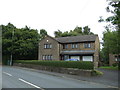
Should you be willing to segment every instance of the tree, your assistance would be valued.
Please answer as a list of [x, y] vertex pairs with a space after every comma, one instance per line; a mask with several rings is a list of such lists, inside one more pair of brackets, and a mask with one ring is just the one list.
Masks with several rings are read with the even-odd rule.
[[47, 31], [45, 29], [41, 29], [40, 32], [40, 37], [41, 39], [45, 37], [46, 34], [47, 36]]
[[63, 37], [72, 36], [85, 35], [90, 35], [95, 33], [91, 32], [90, 33], [90, 28], [88, 26], [82, 27], [84, 28], [80, 27], [76, 26], [78, 27], [74, 27], [76, 28], [73, 30], [63, 32], [59, 30], [54, 32], [55, 37]]
[[83, 34], [87, 35], [90, 34], [90, 28], [87, 26], [83, 27], [84, 31], [83, 30]]
[[37, 59], [38, 51], [38, 45], [40, 37], [40, 35], [39, 35], [37, 30], [28, 28], [26, 25], [25, 28], [19, 28], [21, 29], [16, 28], [13, 24], [9, 23], [7, 24], [9, 25], [4, 26], [6, 25], [0, 25], [0, 26], [2, 29], [2, 48], [3, 58], [6, 58], [3, 60], [10, 60], [10, 56], [12, 51], [13, 57], [14, 60], [25, 59]]
[[[109, 17], [105, 19], [104, 20], [101, 16], [99, 22], [107, 22], [111, 23], [106, 26], [105, 27], [106, 30], [104, 31], [103, 36], [103, 47], [102, 52], [104, 53], [105, 57], [105, 58], [109, 60], [109, 56], [110, 52], [112, 54], [118, 54], [119, 56], [120, 52], [120, 1], [118, 0], [109, 0], [108, 5], [107, 9], [106, 7], [107, 12], [109, 12], [113, 14], [114, 15]], [[110, 8], [112, 7], [113, 9]]]
[[54, 32], [55, 37], [61, 37], [62, 33], [63, 32], [59, 30]]
[[109, 60], [109, 55], [110, 53], [115, 54], [116, 54], [117, 49], [118, 51], [117, 42], [117, 31], [113, 31], [107, 30], [108, 31], [104, 31], [103, 36], [103, 43], [104, 41], [103, 45], [103, 49], [102, 49], [105, 56], [106, 54], [106, 56], [105, 60]]
[[76, 28], [72, 31], [79, 33], [80, 35], [84, 32], [82, 32], [82, 27], [77, 27], [79, 26], [75, 27]]

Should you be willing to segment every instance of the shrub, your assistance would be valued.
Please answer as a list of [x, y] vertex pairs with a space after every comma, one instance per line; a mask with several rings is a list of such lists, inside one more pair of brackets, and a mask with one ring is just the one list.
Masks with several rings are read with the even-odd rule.
[[118, 65], [118, 63], [116, 63], [112, 64], [113, 67], [117, 67]]
[[103, 72], [96, 70], [94, 70], [90, 73], [92, 73], [92, 76], [103, 75]]
[[38, 60], [40, 61], [36, 60], [17, 60], [15, 61], [14, 62], [14, 63], [18, 63], [29, 64], [41, 65], [46, 66], [61, 67], [66, 68], [76, 68], [81, 69], [92, 70], [94, 67], [93, 62], [87, 61], [42, 61]]

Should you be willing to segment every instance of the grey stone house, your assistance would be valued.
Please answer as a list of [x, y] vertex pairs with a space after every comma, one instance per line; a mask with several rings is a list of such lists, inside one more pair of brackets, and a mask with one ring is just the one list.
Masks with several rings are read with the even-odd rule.
[[109, 54], [109, 66], [111, 66], [115, 63], [119, 63], [120, 61], [120, 53], [119, 55], [115, 54]]
[[38, 60], [59, 60], [74, 59], [72, 58], [84, 61], [90, 61], [94, 62], [94, 66], [96, 67], [98, 66], [99, 56], [99, 52], [100, 46], [99, 39], [98, 35], [83, 35], [79, 36], [65, 37], [54, 38], [48, 35], [46, 37], [42, 39], [39, 43], [39, 48], [38, 53], [39, 51], [38, 55], [39, 53], [38, 58]]

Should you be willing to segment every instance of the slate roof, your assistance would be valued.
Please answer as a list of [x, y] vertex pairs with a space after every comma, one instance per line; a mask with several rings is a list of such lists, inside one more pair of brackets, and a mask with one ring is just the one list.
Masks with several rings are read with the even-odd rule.
[[63, 37], [55, 38], [58, 42], [63, 43], [71, 43], [82, 42], [86, 42], [95, 41], [97, 39], [95, 38], [99, 36], [97, 35], [80, 35], [82, 36], [77, 36]]

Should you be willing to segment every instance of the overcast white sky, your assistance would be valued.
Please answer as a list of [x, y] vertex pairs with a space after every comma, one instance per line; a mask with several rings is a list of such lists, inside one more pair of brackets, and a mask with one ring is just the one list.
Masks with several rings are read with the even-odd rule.
[[16, 27], [21, 28], [25, 26], [26, 25], [31, 28], [40, 30], [41, 29], [45, 29], [48, 33], [49, 35], [54, 36], [54, 31], [58, 30], [58, 29], [62, 31], [73, 30], [76, 26], [80, 26], [82, 27], [88, 25], [91, 29], [92, 32], [99, 35], [101, 41], [102, 35], [102, 33], [104, 30], [105, 23], [98, 23], [99, 18], [100, 16], [107, 17], [110, 15], [110, 14], [106, 12], [105, 8], [107, 7], [107, 3], [106, 0], [0, 0], [0, 20], [0, 24], [1, 24], [7, 25], [8, 22], [10, 22], [16, 26]]

